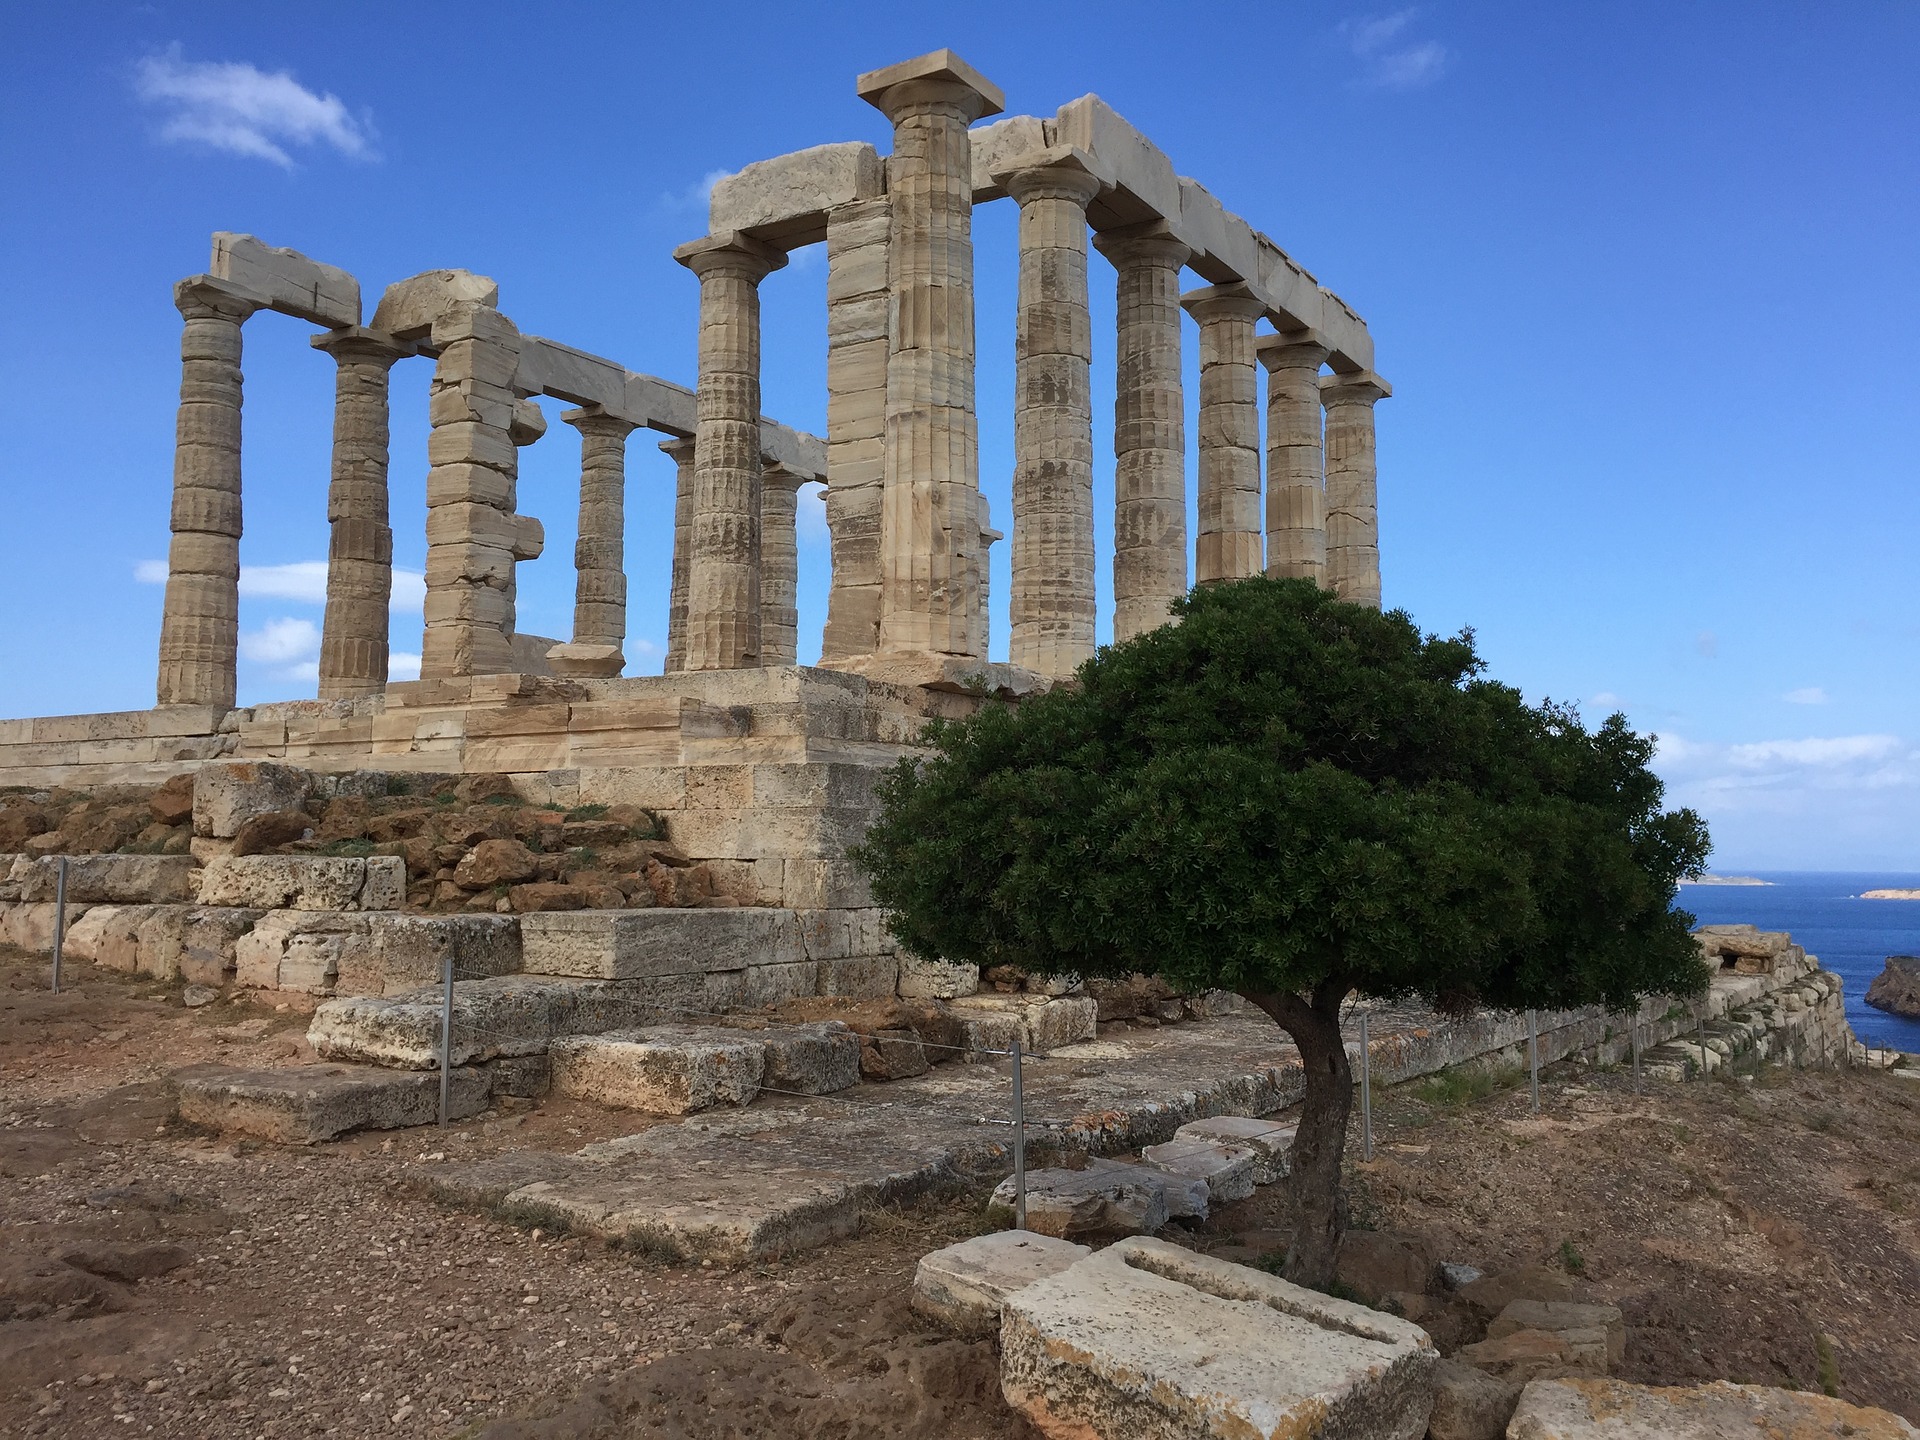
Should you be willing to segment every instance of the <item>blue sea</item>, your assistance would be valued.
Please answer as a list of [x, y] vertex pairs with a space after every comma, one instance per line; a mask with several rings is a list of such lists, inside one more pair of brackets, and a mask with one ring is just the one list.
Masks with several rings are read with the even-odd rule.
[[1772, 883], [1766, 886], [1681, 885], [1677, 904], [1704, 924], [1753, 923], [1763, 930], [1785, 930], [1827, 969], [1843, 977], [1847, 1016], [1855, 1032], [1866, 1045], [1920, 1053], [1920, 1020], [1902, 1019], [1865, 1005], [1864, 994], [1890, 954], [1920, 955], [1920, 901], [1864, 900], [1857, 898], [1865, 889], [1920, 888], [1920, 875], [1842, 872], [1754, 872], [1742, 872]]

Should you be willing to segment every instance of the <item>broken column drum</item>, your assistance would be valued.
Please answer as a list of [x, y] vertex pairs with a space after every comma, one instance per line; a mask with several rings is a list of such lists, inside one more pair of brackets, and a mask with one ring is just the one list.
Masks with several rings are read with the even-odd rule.
[[181, 390], [177, 421], [169, 562], [160, 641], [157, 704], [232, 707], [236, 694], [239, 552], [242, 523], [241, 468], [242, 324], [259, 306], [205, 276], [176, 286], [175, 301], [183, 317]]
[[758, 284], [765, 275], [785, 264], [785, 254], [741, 236], [722, 236], [694, 242], [677, 250], [674, 256], [699, 276], [701, 288], [693, 498], [688, 529], [688, 593], [682, 668], [694, 671], [750, 667], [760, 662], [760, 511], [763, 468], [760, 440], [760, 320]]
[[328, 498], [329, 540], [326, 597], [319, 662], [319, 699], [343, 699], [382, 692], [388, 680], [393, 541], [389, 497], [389, 385], [391, 366], [412, 349], [387, 336], [357, 326], [314, 337], [312, 345], [331, 354], [337, 365], [331, 477]]
[[1187, 592], [1186, 478], [1180, 289], [1180, 273], [1190, 251], [1159, 222], [1098, 234], [1093, 242], [1115, 267], [1117, 300], [1113, 592], [1116, 643], [1165, 624], [1171, 604]]
[[1255, 576], [1262, 572], [1261, 490], [1258, 401], [1254, 325], [1266, 307], [1242, 286], [1215, 286], [1189, 294], [1182, 302], [1200, 324], [1200, 388], [1196, 580], [1201, 583]]
[[1326, 504], [1327, 586], [1343, 599], [1377, 608], [1382, 604], [1377, 513], [1377, 467], [1374, 404], [1392, 391], [1376, 374], [1326, 376], [1319, 385], [1325, 410], [1327, 491]]
[[1095, 563], [1092, 485], [1091, 326], [1088, 304], [1086, 206], [1102, 186], [1082, 152], [1044, 152], [1042, 164], [1022, 167], [1007, 177], [1007, 188], [1019, 206], [1019, 303], [1016, 354], [1010, 662], [1055, 678], [1067, 678], [1093, 654], [1095, 641]]
[[1327, 539], [1324, 506], [1324, 460], [1319, 372], [1330, 349], [1311, 333], [1266, 338], [1257, 345], [1258, 358], [1268, 371], [1267, 425], [1266, 574], [1276, 578], [1301, 578], [1326, 583]]
[[890, 305], [882, 532], [881, 652], [984, 657], [974, 652], [980, 573], [973, 272], [970, 123], [1001, 108], [1000, 94], [967, 67], [938, 55], [862, 77], [859, 93], [887, 115], [895, 130], [888, 164]]

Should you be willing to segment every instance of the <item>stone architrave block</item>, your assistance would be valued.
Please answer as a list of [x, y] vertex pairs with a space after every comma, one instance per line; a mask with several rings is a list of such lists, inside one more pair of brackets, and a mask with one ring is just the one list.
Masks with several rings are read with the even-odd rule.
[[951, 999], [974, 995], [979, 990], [979, 967], [973, 964], [901, 955], [899, 962], [898, 993], [902, 998], [931, 999]]
[[1206, 1183], [1210, 1204], [1229, 1203], [1249, 1198], [1255, 1190], [1255, 1153], [1250, 1149], [1211, 1141], [1176, 1136], [1174, 1140], [1142, 1148], [1141, 1159], [1145, 1165], [1177, 1177], [1202, 1181]]
[[[67, 857], [67, 901], [73, 903], [154, 904], [189, 902], [194, 899], [193, 873], [197, 863], [189, 856], [99, 854]], [[56, 899], [58, 883], [58, 857], [17, 856], [7, 874], [8, 883], [17, 888], [17, 898], [24, 902], [51, 902]]]
[[765, 1045], [750, 1033], [714, 1028], [666, 1026], [557, 1040], [549, 1047], [552, 1092], [584, 1099], [609, 1107], [663, 1115], [693, 1114], [722, 1104], [745, 1105], [759, 1092], [765, 1066]]
[[1045, 149], [1054, 142], [1050, 135], [1050, 126], [1038, 117], [1021, 115], [1004, 117], [969, 130], [973, 200], [976, 205], [1004, 197], [1007, 189], [994, 177], [1014, 167], [1023, 157]]
[[[1151, 1234], [1169, 1220], [1166, 1177], [1140, 1166], [1090, 1165], [1084, 1170], [1048, 1169], [1029, 1171], [1026, 1176], [1026, 1228], [1034, 1233], [1060, 1239], [1113, 1234]], [[989, 1203], [994, 1213], [1013, 1215], [1016, 1195], [1011, 1176], [996, 1188]]]
[[1121, 197], [1103, 197], [1099, 203], [1111, 211], [1110, 224], [1121, 225], [1147, 222], [1156, 218], [1174, 222], [1180, 217], [1180, 182], [1170, 158], [1095, 94], [1084, 96], [1061, 107], [1054, 123], [1055, 143], [1077, 147], [1094, 155], [1112, 172]]
[[860, 1078], [861, 1041], [858, 1035], [841, 1022], [825, 1022], [817, 1024], [775, 1027], [750, 1033], [764, 1044], [764, 1072], [760, 1083], [767, 1089], [810, 1095], [833, 1093], [853, 1086]]
[[791, 248], [825, 239], [827, 210], [840, 205], [876, 198], [884, 192], [885, 164], [874, 147], [864, 142], [844, 142], [817, 146], [748, 165], [743, 170], [718, 180], [711, 191], [709, 233], [744, 232], [756, 239]]
[[1849, 1435], [1859, 1440], [1920, 1440], [1920, 1429], [1888, 1411], [1854, 1405], [1820, 1395], [1774, 1387], [1717, 1382], [1693, 1387], [1648, 1387], [1614, 1380], [1569, 1378], [1533, 1381], [1526, 1386], [1505, 1435], [1511, 1440], [1723, 1440], [1790, 1436], [1797, 1440], [1827, 1440]]
[[[428, 337], [435, 322], [457, 305], [465, 303], [488, 307], [498, 306], [499, 286], [490, 278], [455, 269], [430, 270], [388, 285], [369, 323], [370, 328], [407, 339]], [[478, 377], [503, 386], [513, 379], [513, 358], [508, 356], [506, 375]]]
[[942, 1248], [922, 1257], [916, 1269], [911, 1303], [915, 1311], [954, 1333], [971, 1338], [998, 1334], [1002, 1303], [1009, 1294], [1036, 1281], [1058, 1274], [1093, 1252], [1086, 1246], [1019, 1229], [979, 1236]]
[[270, 309], [329, 328], [351, 327], [360, 325], [361, 298], [358, 280], [340, 268], [317, 262], [291, 249], [269, 247], [252, 235], [214, 232], [210, 274], [265, 300]]
[[1186, 1123], [1176, 1130], [1174, 1139], [1209, 1142], [1248, 1149], [1254, 1154], [1253, 1181], [1257, 1186], [1275, 1183], [1290, 1173], [1290, 1154], [1297, 1131], [1297, 1122], [1238, 1116], [1218, 1116]]
[[1313, 1437], [1317, 1440], [1419, 1440], [1428, 1426], [1437, 1353], [1425, 1333], [1409, 1322], [1295, 1286], [1275, 1277], [1148, 1239], [1128, 1239], [1009, 1294], [1002, 1305], [1002, 1394], [1045, 1433], [1058, 1436]]
[[[394, 995], [441, 983], [446, 961], [452, 960], [456, 981], [516, 973], [521, 969], [521, 934], [518, 916], [491, 914], [422, 915], [383, 913], [366, 916], [370, 965], [367, 993]], [[347, 970], [343, 964], [342, 986], [346, 986]]]
[[741, 970], [754, 966], [795, 964], [806, 960], [798, 918], [791, 910], [757, 907], [536, 912], [521, 916], [522, 962], [526, 974], [632, 979]]
[[649, 418], [644, 412], [638, 415], [626, 414], [628, 373], [621, 365], [591, 353], [536, 336], [523, 334], [514, 388], [530, 394], [547, 394], [577, 405], [598, 405], [615, 417], [645, 424]]
[[266, 761], [228, 761], [205, 764], [195, 775], [193, 803], [193, 828], [195, 836], [230, 839], [245, 821], [261, 815], [301, 809], [312, 792], [314, 776], [310, 771]]
[[343, 857], [268, 855], [218, 857], [210, 861], [202, 873], [199, 898], [203, 905], [231, 905], [262, 909], [349, 911], [389, 911], [398, 909], [405, 898], [405, 861], [399, 856]]

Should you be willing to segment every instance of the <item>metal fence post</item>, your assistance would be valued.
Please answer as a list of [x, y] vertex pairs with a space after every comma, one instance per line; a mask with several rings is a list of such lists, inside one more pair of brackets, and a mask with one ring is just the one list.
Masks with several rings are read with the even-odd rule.
[[1642, 1086], [1642, 1060], [1640, 1035], [1637, 1008], [1630, 1021], [1633, 1087], [1637, 1093]]
[[1697, 1014], [1697, 1041], [1700, 1052], [1700, 1078], [1704, 1080], [1708, 1073], [1708, 1049], [1706, 1040], [1705, 1021], [1705, 1006]]
[[61, 855], [56, 859], [56, 910], [52, 946], [52, 991], [59, 994], [60, 988], [64, 940], [66, 899], [68, 880], [68, 857]]
[[1025, 1162], [1024, 1104], [1021, 1040], [1014, 1038], [1011, 1049], [1012, 1069], [1012, 1098], [1014, 1137], [1015, 1229], [1025, 1230], [1027, 1221], [1027, 1208]]
[[1361, 1090], [1361, 1103], [1363, 1134], [1363, 1159], [1369, 1163], [1373, 1158], [1373, 1138], [1371, 1120], [1369, 1022], [1364, 1011], [1359, 1017], [1360, 1034]]
[[451, 1031], [453, 1006], [454, 962], [450, 952], [444, 961], [439, 1108], [439, 1126], [444, 1129], [448, 1123], [450, 1080]]
[[1529, 1009], [1527, 1013], [1530, 1081], [1530, 1100], [1532, 1113], [1537, 1115], [1540, 1110], [1537, 1010]]

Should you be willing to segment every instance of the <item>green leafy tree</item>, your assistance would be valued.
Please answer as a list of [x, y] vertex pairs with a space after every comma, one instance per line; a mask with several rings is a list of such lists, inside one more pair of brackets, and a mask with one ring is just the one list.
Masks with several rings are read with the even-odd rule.
[[1408, 616], [1340, 602], [1308, 581], [1254, 579], [1199, 588], [1175, 607], [1179, 622], [1100, 651], [1067, 686], [927, 730], [928, 756], [904, 761], [881, 782], [882, 813], [856, 853], [901, 945], [916, 955], [1090, 977], [1151, 973], [1179, 988], [1234, 990], [1272, 1017], [1296, 1041], [1305, 1069], [1305, 1096], [1293, 1157], [1293, 1239], [1285, 1273], [1313, 1286], [1330, 1280], [1342, 1228], [1340, 1177], [1352, 1082], [1339, 1016], [1348, 996], [1422, 1000], [1447, 1011], [1635, 1003], [1644, 994], [1694, 995], [1706, 983], [1686, 914], [1673, 908], [1678, 880], [1703, 868], [1710, 844], [1697, 814], [1662, 810], [1663, 785], [1647, 768], [1654, 746], [1616, 715], [1590, 733], [1570, 707], [1526, 704], [1517, 690], [1485, 679], [1471, 636], [1424, 637]]

